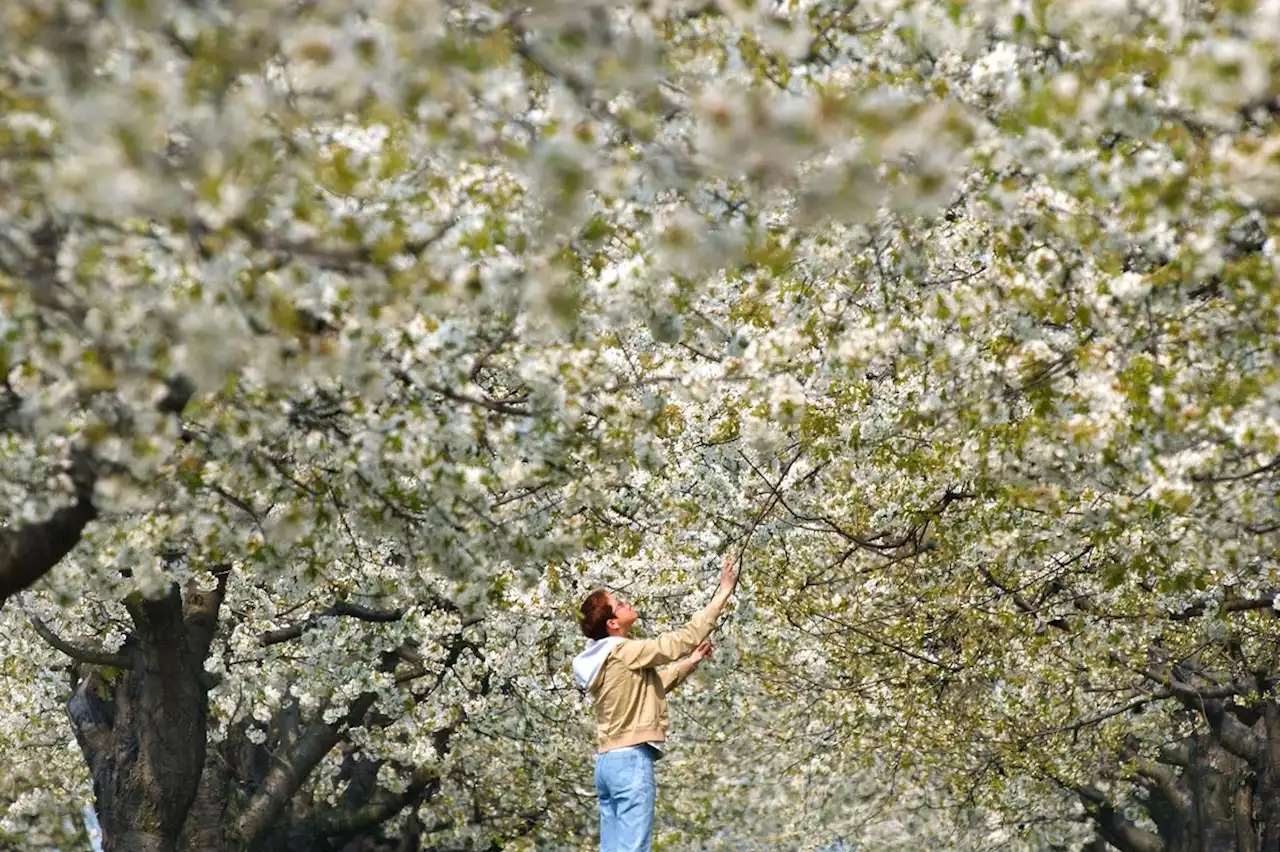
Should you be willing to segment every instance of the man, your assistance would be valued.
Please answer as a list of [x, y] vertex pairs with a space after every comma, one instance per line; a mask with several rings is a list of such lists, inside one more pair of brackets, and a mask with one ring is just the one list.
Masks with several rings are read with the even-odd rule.
[[713, 649], [706, 640], [736, 586], [738, 571], [731, 556], [725, 556], [718, 588], [710, 603], [681, 628], [648, 640], [629, 639], [628, 632], [639, 616], [629, 603], [603, 589], [594, 590], [581, 604], [582, 631], [593, 642], [572, 662], [575, 681], [595, 699], [597, 714], [597, 753], [594, 779], [600, 806], [601, 852], [650, 852], [655, 802], [654, 761], [660, 758], [668, 723], [666, 695], [685, 679]]

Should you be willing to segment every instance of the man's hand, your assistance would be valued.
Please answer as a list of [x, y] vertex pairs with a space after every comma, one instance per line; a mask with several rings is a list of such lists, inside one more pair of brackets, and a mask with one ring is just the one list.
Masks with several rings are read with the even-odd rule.
[[709, 604], [708, 608], [713, 618], [718, 618], [734, 591], [739, 577], [739, 570], [732, 553], [726, 553], [720, 574], [720, 579], [718, 587]]
[[719, 591], [727, 595], [731, 594], [735, 587], [739, 576], [739, 569], [732, 552], [726, 552], [720, 574]]
[[703, 642], [689, 655], [688, 659], [694, 669], [704, 660], [710, 657], [714, 648], [710, 642]]

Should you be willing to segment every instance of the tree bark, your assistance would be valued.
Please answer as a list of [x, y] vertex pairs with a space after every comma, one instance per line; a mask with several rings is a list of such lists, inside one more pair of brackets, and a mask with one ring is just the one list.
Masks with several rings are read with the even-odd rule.
[[12, 596], [29, 587], [52, 569], [78, 542], [84, 529], [98, 515], [89, 494], [82, 494], [74, 504], [58, 509], [46, 520], [12, 528], [0, 529], [0, 607]]
[[93, 779], [96, 807], [106, 852], [174, 852], [196, 794], [205, 761], [207, 697], [202, 677], [205, 648], [194, 642], [184, 622], [181, 595], [174, 585], [165, 596], [155, 601], [134, 597], [125, 603], [134, 623], [134, 633], [122, 652], [130, 657], [132, 668], [118, 674], [114, 684], [96, 670], [83, 680], [67, 706]]
[[1263, 822], [1261, 835], [1260, 852], [1280, 852], [1280, 707], [1275, 700], [1266, 700], [1262, 706], [1264, 737], [1258, 782], [1258, 803], [1260, 807], [1260, 817]]
[[1237, 852], [1235, 813], [1235, 784], [1242, 761], [1218, 745], [1211, 738], [1205, 737], [1199, 740], [1193, 749], [1191, 765], [1187, 774], [1187, 779], [1192, 790], [1195, 807], [1195, 831], [1197, 842], [1193, 848], [1195, 852]]
[[224, 852], [227, 848], [224, 826], [230, 798], [230, 774], [227, 762], [217, 749], [209, 749], [194, 801], [189, 811], [177, 846], [181, 852]]

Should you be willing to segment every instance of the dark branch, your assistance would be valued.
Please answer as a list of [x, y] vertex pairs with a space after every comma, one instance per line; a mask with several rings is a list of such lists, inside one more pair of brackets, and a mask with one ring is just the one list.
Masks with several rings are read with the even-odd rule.
[[482, 407], [489, 410], [506, 415], [523, 417], [532, 416], [532, 411], [526, 408], [495, 400], [468, 395], [434, 383], [428, 383], [423, 386], [429, 390], [453, 401]]
[[1190, 741], [1185, 740], [1180, 742], [1166, 745], [1161, 748], [1157, 756], [1157, 760], [1162, 763], [1173, 766], [1190, 767], [1192, 758]]
[[1182, 775], [1169, 764], [1158, 759], [1153, 760], [1140, 754], [1136, 742], [1131, 742], [1121, 751], [1124, 758], [1133, 761], [1139, 780], [1149, 787], [1159, 791], [1169, 805], [1176, 810], [1182, 819], [1189, 823], [1193, 821], [1195, 816], [1195, 803], [1191, 790], [1183, 780]]
[[1037, 610], [1030, 601], [1016, 589], [1011, 589], [999, 581], [989, 569], [983, 567], [978, 570], [988, 584], [992, 586], [1005, 595], [1010, 596], [1019, 610], [1025, 613], [1033, 613]]
[[[92, 499], [97, 479], [94, 459], [89, 451], [81, 448], [73, 451], [70, 458], [69, 473], [76, 492], [76, 502], [57, 510], [46, 520], [0, 530], [0, 607], [12, 596], [27, 588], [43, 577], [77, 545], [85, 527], [99, 515]], [[164, 414], [179, 415], [194, 393], [194, 386], [186, 376], [178, 375], [165, 381], [166, 391], [157, 408]]]
[[114, 721], [114, 703], [110, 695], [110, 688], [97, 669], [92, 669], [87, 676], [80, 680], [66, 706], [76, 737], [92, 773], [96, 773], [102, 759], [109, 752], [111, 737], [111, 728]]
[[29, 610], [25, 610], [29, 620], [37, 633], [47, 644], [69, 657], [79, 662], [91, 665], [106, 666], [122, 669], [128, 669], [132, 667], [130, 659], [124, 655], [107, 651], [102, 648], [75, 644], [67, 641], [56, 635], [41, 618]]
[[74, 504], [58, 509], [46, 520], [0, 530], [0, 607], [9, 598], [38, 581], [76, 546], [85, 527], [97, 517], [97, 510], [91, 501], [91, 487], [88, 493], [82, 493]]
[[1207, 700], [1218, 699], [1247, 694], [1255, 687], [1249, 682], [1232, 682], [1209, 685], [1196, 685], [1190, 684], [1174, 676], [1171, 672], [1159, 670], [1153, 667], [1148, 667], [1142, 671], [1143, 676], [1161, 685], [1175, 697], [1186, 702], [1191, 702], [1196, 705]]
[[[316, 820], [315, 827], [320, 834], [329, 837], [343, 837], [353, 835], [382, 824], [396, 815], [404, 808], [433, 797], [440, 787], [439, 774], [435, 767], [418, 767], [413, 771], [406, 789], [399, 794], [382, 790], [369, 802], [359, 808], [346, 812], [324, 812]], [[442, 759], [450, 750], [452, 738], [465, 719], [459, 714], [452, 722], [432, 733], [433, 744], [437, 755]]]
[[[1223, 613], [1235, 613], [1270, 609], [1274, 608], [1277, 593], [1269, 593], [1258, 597], [1229, 599], [1221, 603], [1220, 608]], [[1203, 602], [1197, 602], [1171, 615], [1170, 619], [1176, 621], [1189, 620], [1204, 614], [1208, 611], [1208, 606]]]
[[1280, 456], [1272, 461], [1241, 474], [1216, 476], [1207, 474], [1199, 474], [1190, 476], [1193, 482], [1210, 484], [1243, 481], [1275, 470], [1280, 469]]
[[193, 650], [202, 660], [206, 658], [216, 630], [218, 614], [226, 593], [227, 584], [231, 569], [229, 565], [220, 565], [213, 568], [211, 572], [215, 578], [215, 587], [211, 590], [202, 590], [194, 579], [188, 583], [186, 600], [184, 607], [184, 619]]
[[328, 838], [352, 836], [376, 827], [395, 817], [403, 809], [433, 796], [440, 787], [438, 772], [421, 766], [413, 772], [405, 789], [397, 794], [381, 789], [368, 803], [349, 811], [322, 811], [313, 822], [315, 833]]
[[[330, 723], [323, 722], [323, 716], [313, 721], [288, 751], [278, 756], [263, 782], [261, 789], [250, 802], [237, 822], [234, 832], [251, 848], [256, 838], [275, 824], [292, 798], [301, 788], [317, 765], [342, 739], [349, 727], [368, 723], [366, 717], [376, 701], [376, 694], [369, 692], [361, 695], [352, 702], [345, 717]], [[465, 716], [460, 715], [449, 725], [435, 732], [437, 751], [443, 755], [455, 728], [466, 721]], [[463, 648], [471, 645], [459, 634], [454, 638], [446, 668], [455, 664]], [[393, 671], [400, 656], [393, 652], [386, 655], [381, 667], [383, 671]], [[442, 670], [437, 683], [445, 676]]]
[[1077, 787], [1076, 791], [1084, 805], [1087, 816], [1094, 822], [1100, 834], [1112, 845], [1122, 852], [1164, 852], [1165, 847], [1158, 835], [1141, 828], [1126, 820], [1106, 798], [1100, 791], [1092, 787]]
[[359, 620], [376, 623], [390, 623], [400, 620], [406, 614], [404, 609], [388, 610], [379, 610], [346, 601], [338, 601], [324, 611], [314, 614], [302, 622], [286, 627], [263, 632], [260, 636], [260, 640], [263, 645], [268, 646], [300, 638], [304, 633], [318, 625], [324, 617], [351, 617]]
[[234, 832], [248, 846], [252, 847], [257, 837], [276, 822], [289, 802], [323, 758], [337, 745], [349, 725], [360, 720], [375, 702], [374, 693], [364, 693], [351, 704], [345, 718], [328, 724], [319, 719], [310, 724], [289, 753], [276, 759], [263, 782], [261, 790], [254, 796], [236, 823]]

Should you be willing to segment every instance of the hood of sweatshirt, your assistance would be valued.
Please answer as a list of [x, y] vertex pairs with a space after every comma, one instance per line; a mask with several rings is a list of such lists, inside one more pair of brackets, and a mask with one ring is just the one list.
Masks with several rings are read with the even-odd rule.
[[607, 637], [602, 639], [594, 640], [573, 660], [572, 669], [575, 681], [581, 689], [588, 690], [594, 681], [603, 663], [616, 644], [623, 641], [622, 637]]

